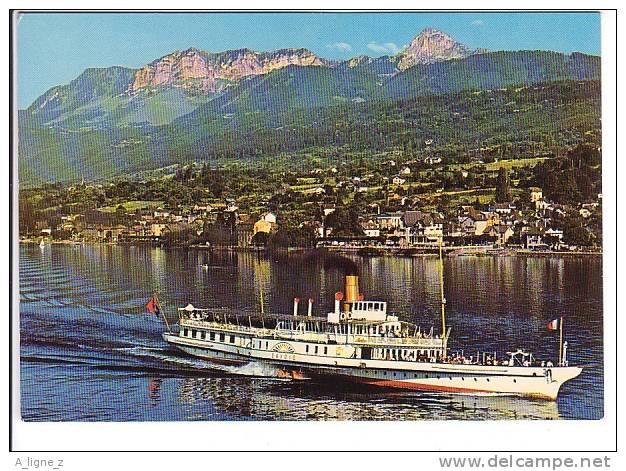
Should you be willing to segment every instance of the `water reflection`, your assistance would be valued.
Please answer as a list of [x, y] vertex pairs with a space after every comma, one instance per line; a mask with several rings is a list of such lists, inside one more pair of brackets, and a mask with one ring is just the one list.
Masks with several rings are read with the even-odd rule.
[[421, 420], [456, 419], [460, 417], [471, 420], [560, 419], [557, 402], [536, 401], [504, 396], [480, 397], [401, 393], [367, 388], [330, 387], [309, 382], [275, 381], [259, 379], [248, 381], [231, 378], [184, 378], [178, 392], [181, 402], [193, 405], [210, 402], [214, 408], [245, 418], [260, 420], [276, 419], [283, 420]]
[[[450, 348], [500, 352], [519, 347], [533, 351], [540, 357], [555, 356], [559, 337], [546, 331], [546, 323], [561, 313], [565, 316], [571, 363], [593, 365], [563, 388], [557, 404], [497, 397], [431, 396], [310, 383], [293, 383], [223, 370], [216, 378], [205, 362], [174, 352], [160, 337], [164, 324], [144, 311], [148, 296], [156, 290], [170, 320], [176, 319], [176, 308], [191, 302], [198, 307], [223, 307], [244, 312], [260, 311], [259, 293], [263, 293], [265, 312], [291, 313], [293, 296], [313, 299], [315, 315], [333, 310], [333, 293], [342, 288], [341, 274], [310, 258], [305, 264], [290, 263], [283, 258], [246, 253], [174, 250], [112, 246], [48, 246], [43, 250], [36, 245], [20, 247], [20, 340], [23, 416], [28, 420], [101, 420], [328, 419], [402, 419], [579, 418], [599, 418], [603, 416], [602, 267], [600, 259], [582, 258], [457, 257], [444, 260], [448, 323], [452, 328]], [[437, 258], [353, 257], [359, 266], [361, 290], [369, 297], [388, 300], [391, 310], [427, 329], [439, 327], [439, 304]], [[111, 401], [91, 411], [91, 398], [100, 391], [113, 392]], [[130, 388], [126, 382], [137, 376], [142, 380]], [[117, 373], [106, 377], [94, 375], [103, 371]]]

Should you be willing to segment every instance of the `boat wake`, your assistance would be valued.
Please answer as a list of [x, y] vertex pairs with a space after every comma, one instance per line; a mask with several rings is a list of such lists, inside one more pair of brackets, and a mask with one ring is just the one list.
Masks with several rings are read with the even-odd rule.
[[147, 357], [165, 362], [166, 363], [180, 365], [192, 369], [204, 370], [208, 369], [214, 371], [243, 376], [269, 378], [280, 380], [287, 380], [284, 371], [277, 367], [265, 363], [253, 361], [240, 366], [226, 365], [213, 362], [205, 359], [185, 357], [172, 354], [172, 350], [165, 347], [152, 347], [140, 345], [140, 346], [116, 348], [115, 350], [122, 351], [134, 356], [143, 357]]
[[253, 361], [250, 362], [241, 366], [221, 366], [225, 369], [223, 370], [234, 374], [245, 376], [249, 376], [269, 378], [281, 380], [288, 380], [285, 375], [283, 370], [270, 364]]

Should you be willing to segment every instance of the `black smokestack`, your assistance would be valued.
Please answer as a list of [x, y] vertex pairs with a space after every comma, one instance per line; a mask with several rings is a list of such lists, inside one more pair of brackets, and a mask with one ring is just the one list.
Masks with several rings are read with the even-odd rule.
[[324, 270], [336, 270], [345, 275], [358, 275], [358, 265], [351, 259], [341, 255], [323, 250], [316, 249], [302, 254], [274, 254], [274, 259], [282, 263], [295, 267], [301, 268], [305, 266], [312, 267], [310, 266], [321, 265]]
[[327, 252], [323, 251], [317, 251], [321, 253], [323, 266], [325, 270], [330, 270], [335, 269], [341, 272], [344, 276], [351, 275], [358, 275], [358, 268], [356, 263], [352, 260], [344, 256], [334, 253]]

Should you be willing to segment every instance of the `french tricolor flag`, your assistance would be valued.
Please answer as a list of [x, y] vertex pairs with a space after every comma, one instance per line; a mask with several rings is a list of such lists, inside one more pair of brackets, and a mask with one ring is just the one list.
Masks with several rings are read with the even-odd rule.
[[551, 331], [559, 330], [561, 326], [562, 320], [562, 318], [557, 318], [548, 323], [547, 328]]

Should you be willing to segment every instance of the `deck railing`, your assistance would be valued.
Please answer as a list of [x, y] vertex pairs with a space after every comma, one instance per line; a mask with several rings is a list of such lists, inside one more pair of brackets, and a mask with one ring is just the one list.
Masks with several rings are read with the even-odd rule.
[[362, 334], [336, 334], [332, 332], [322, 332], [300, 331], [287, 329], [255, 327], [233, 324], [227, 324], [210, 321], [204, 321], [188, 319], [184, 319], [180, 322], [182, 327], [208, 328], [230, 333], [247, 334], [259, 337], [305, 341], [320, 343], [335, 343], [339, 344], [348, 343], [363, 345], [371, 345], [418, 346], [428, 348], [442, 348], [442, 338], [421, 336], [395, 337], [370, 336]]

